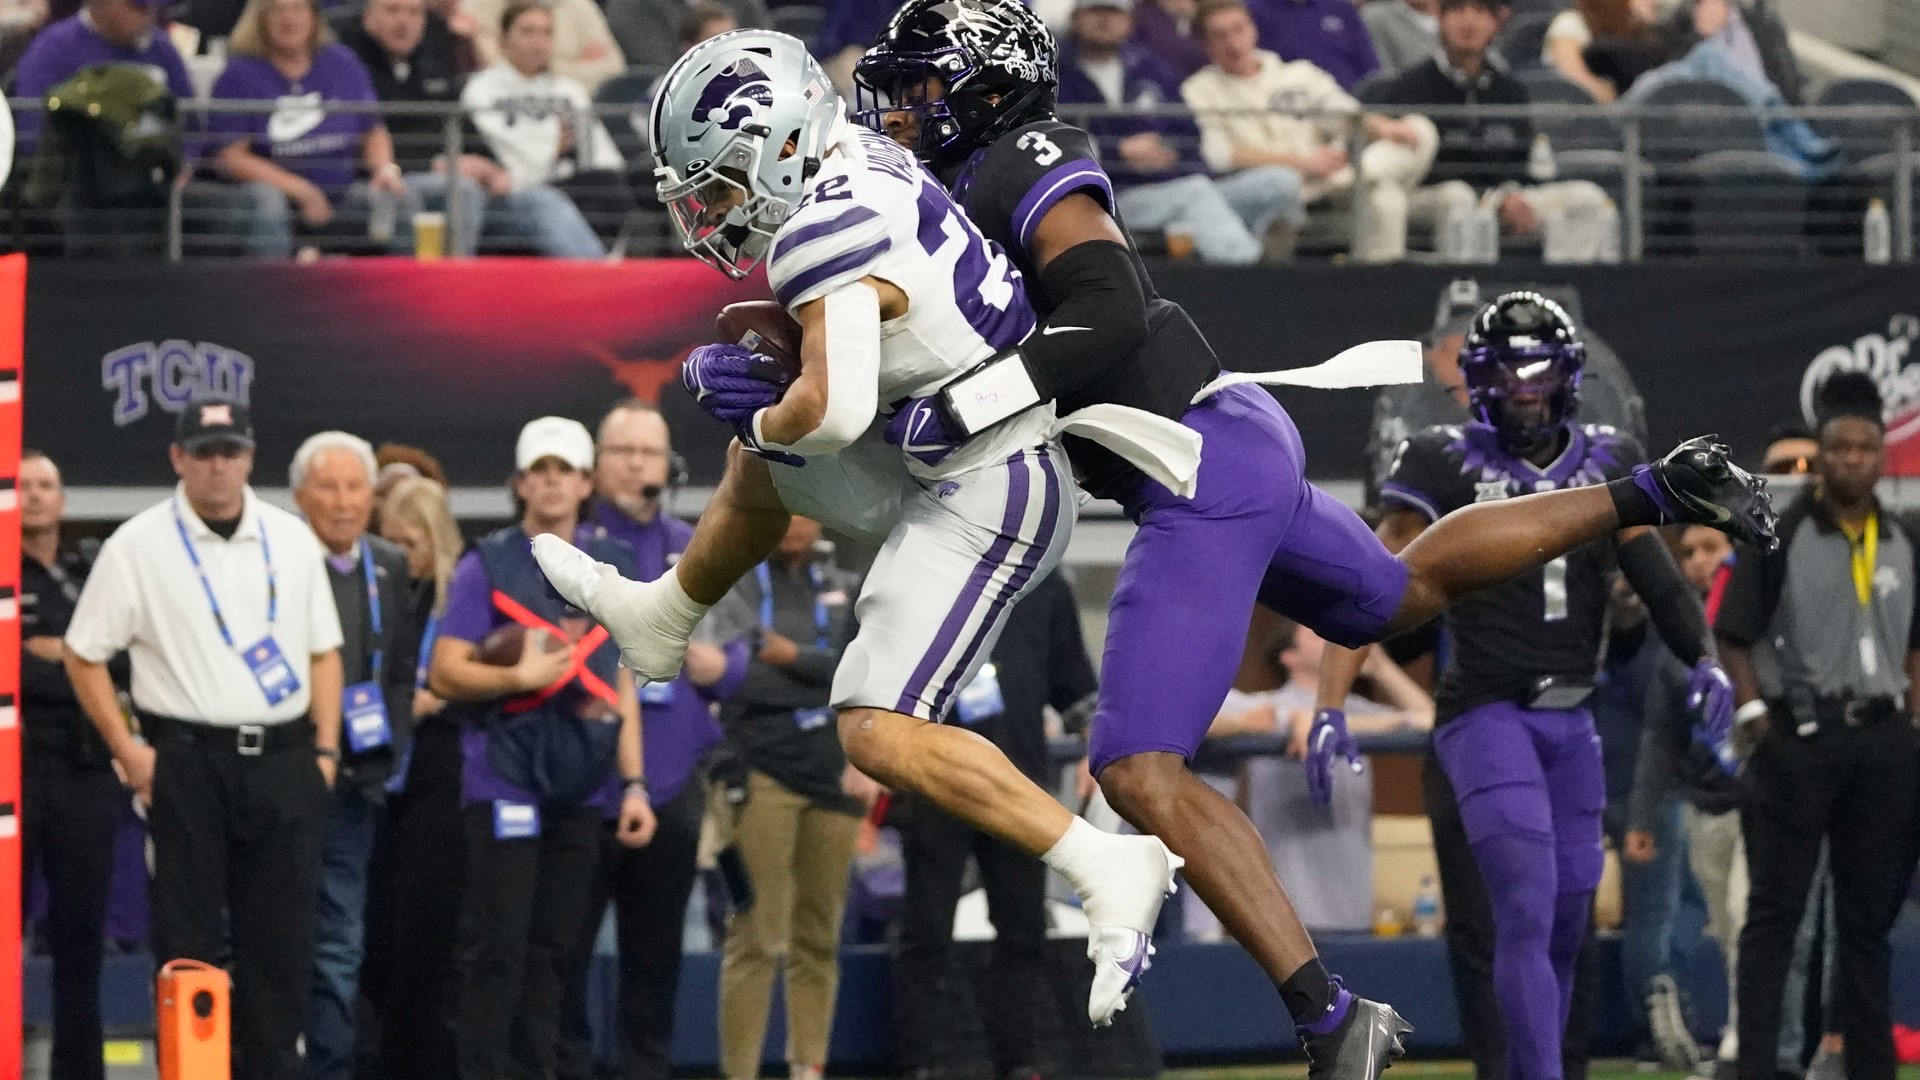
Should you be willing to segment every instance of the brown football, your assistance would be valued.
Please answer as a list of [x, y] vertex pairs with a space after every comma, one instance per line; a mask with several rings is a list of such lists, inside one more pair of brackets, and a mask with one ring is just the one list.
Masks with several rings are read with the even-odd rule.
[[[494, 630], [483, 640], [477, 650], [475, 658], [480, 663], [492, 666], [510, 667], [519, 662], [523, 654], [528, 628], [516, 623], [510, 623]], [[550, 633], [544, 635], [544, 652], [552, 652], [569, 648], [568, 643], [562, 638]]]
[[739, 302], [727, 305], [716, 318], [717, 341], [727, 343], [738, 343], [777, 361], [796, 377], [800, 370], [801, 328], [781, 304], [774, 301], [758, 300]]

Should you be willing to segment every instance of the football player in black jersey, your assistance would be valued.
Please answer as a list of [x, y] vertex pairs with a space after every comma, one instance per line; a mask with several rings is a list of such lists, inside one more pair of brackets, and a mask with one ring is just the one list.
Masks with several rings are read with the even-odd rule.
[[[1356, 646], [1423, 624], [1456, 598], [1502, 582], [1621, 527], [1685, 520], [1712, 524], [1759, 543], [1770, 540], [1772, 517], [1762, 484], [1730, 464], [1724, 446], [1698, 439], [1608, 485], [1477, 506], [1436, 524], [1395, 558], [1350, 510], [1306, 482], [1299, 432], [1269, 393], [1241, 385], [1193, 401], [1220, 370], [1214, 354], [1185, 312], [1157, 295], [1114, 210], [1113, 192], [1088, 134], [1054, 117], [1058, 52], [1046, 27], [1019, 0], [908, 0], [855, 70], [863, 119], [914, 149], [955, 193], [978, 228], [1020, 266], [1042, 325], [1017, 348], [990, 359], [1008, 408], [1053, 399], [1062, 414], [1096, 403], [1123, 403], [1178, 420], [1205, 438], [1197, 497], [1183, 499], [1096, 446], [1068, 439], [1080, 482], [1093, 495], [1119, 500], [1138, 525], [1113, 600], [1089, 761], [1114, 808], [1187, 859], [1187, 880], [1276, 984], [1308, 1052], [1313, 1080], [1374, 1077], [1396, 1053], [1407, 1026], [1389, 1007], [1354, 997], [1326, 972], [1281, 887], [1257, 832], [1237, 809], [1186, 768], [1230, 684], [1252, 607], [1258, 601], [1340, 643]], [[951, 393], [901, 404], [895, 426], [910, 426], [916, 444], [963, 439], [994, 421], [990, 415], [963, 415]], [[1322, 764], [1337, 750], [1357, 760], [1343, 729], [1322, 740]]]
[[[1453, 603], [1444, 616], [1452, 647], [1439, 682], [1434, 751], [1455, 792], [1469, 841], [1487, 887], [1494, 919], [1493, 974], [1515, 1080], [1558, 1080], [1575, 967], [1603, 866], [1601, 819], [1605, 796], [1600, 743], [1587, 704], [1603, 651], [1611, 577], [1618, 566], [1647, 605], [1655, 627], [1674, 654], [1694, 664], [1688, 696], [1696, 711], [1696, 737], [1717, 745], [1732, 729], [1730, 684], [1715, 656], [1700, 598], [1686, 583], [1663, 540], [1649, 527], [1628, 527], [1566, 552], [1533, 572]], [[1380, 493], [1387, 510], [1378, 534], [1389, 549], [1405, 549], [1436, 521], [1465, 506], [1498, 505], [1537, 492], [1598, 487], [1631, 476], [1644, 460], [1638, 442], [1613, 428], [1574, 421], [1585, 355], [1574, 326], [1559, 305], [1533, 292], [1503, 294], [1479, 312], [1459, 354], [1475, 422], [1429, 428], [1405, 442]], [[1337, 715], [1364, 653], [1329, 648], [1312, 739], [1333, 739], [1345, 722]], [[1330, 794], [1331, 772], [1316, 777], [1316, 799]]]

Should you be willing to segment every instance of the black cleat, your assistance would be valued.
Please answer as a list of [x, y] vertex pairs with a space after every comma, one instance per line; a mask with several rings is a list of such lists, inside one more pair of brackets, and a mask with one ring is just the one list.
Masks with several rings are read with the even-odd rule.
[[1391, 1006], [1351, 995], [1345, 1015], [1331, 1031], [1319, 1032], [1306, 1026], [1296, 1028], [1309, 1064], [1308, 1080], [1377, 1080], [1388, 1067], [1405, 1053], [1404, 1039], [1413, 1029]]
[[1705, 525], [1727, 533], [1732, 539], [1770, 551], [1778, 547], [1777, 521], [1765, 480], [1731, 463], [1729, 449], [1712, 436], [1701, 436], [1682, 443], [1657, 462], [1634, 469], [1634, 482], [1654, 499], [1664, 514], [1677, 522]]

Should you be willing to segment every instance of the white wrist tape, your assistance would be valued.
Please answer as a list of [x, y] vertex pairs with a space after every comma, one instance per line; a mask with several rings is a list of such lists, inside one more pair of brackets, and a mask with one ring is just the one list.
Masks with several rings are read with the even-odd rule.
[[[821, 422], [810, 432], [788, 445], [763, 444], [804, 456], [834, 453], [856, 441], [872, 422], [878, 408], [878, 377], [880, 357], [880, 301], [874, 289], [858, 281], [832, 290], [824, 297], [827, 374], [827, 403]], [[756, 416], [755, 434], [761, 435]]]
[[1768, 713], [1768, 708], [1764, 700], [1756, 699], [1739, 707], [1735, 713], [1736, 720], [1743, 723], [1749, 722]]

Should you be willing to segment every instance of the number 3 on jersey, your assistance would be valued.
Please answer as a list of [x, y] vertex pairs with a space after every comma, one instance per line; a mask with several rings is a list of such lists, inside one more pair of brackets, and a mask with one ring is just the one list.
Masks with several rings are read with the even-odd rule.
[[1051, 165], [1062, 157], [1062, 150], [1044, 134], [1036, 131], [1029, 131], [1021, 136], [1015, 145], [1020, 149], [1033, 151], [1036, 164], [1043, 166]]

